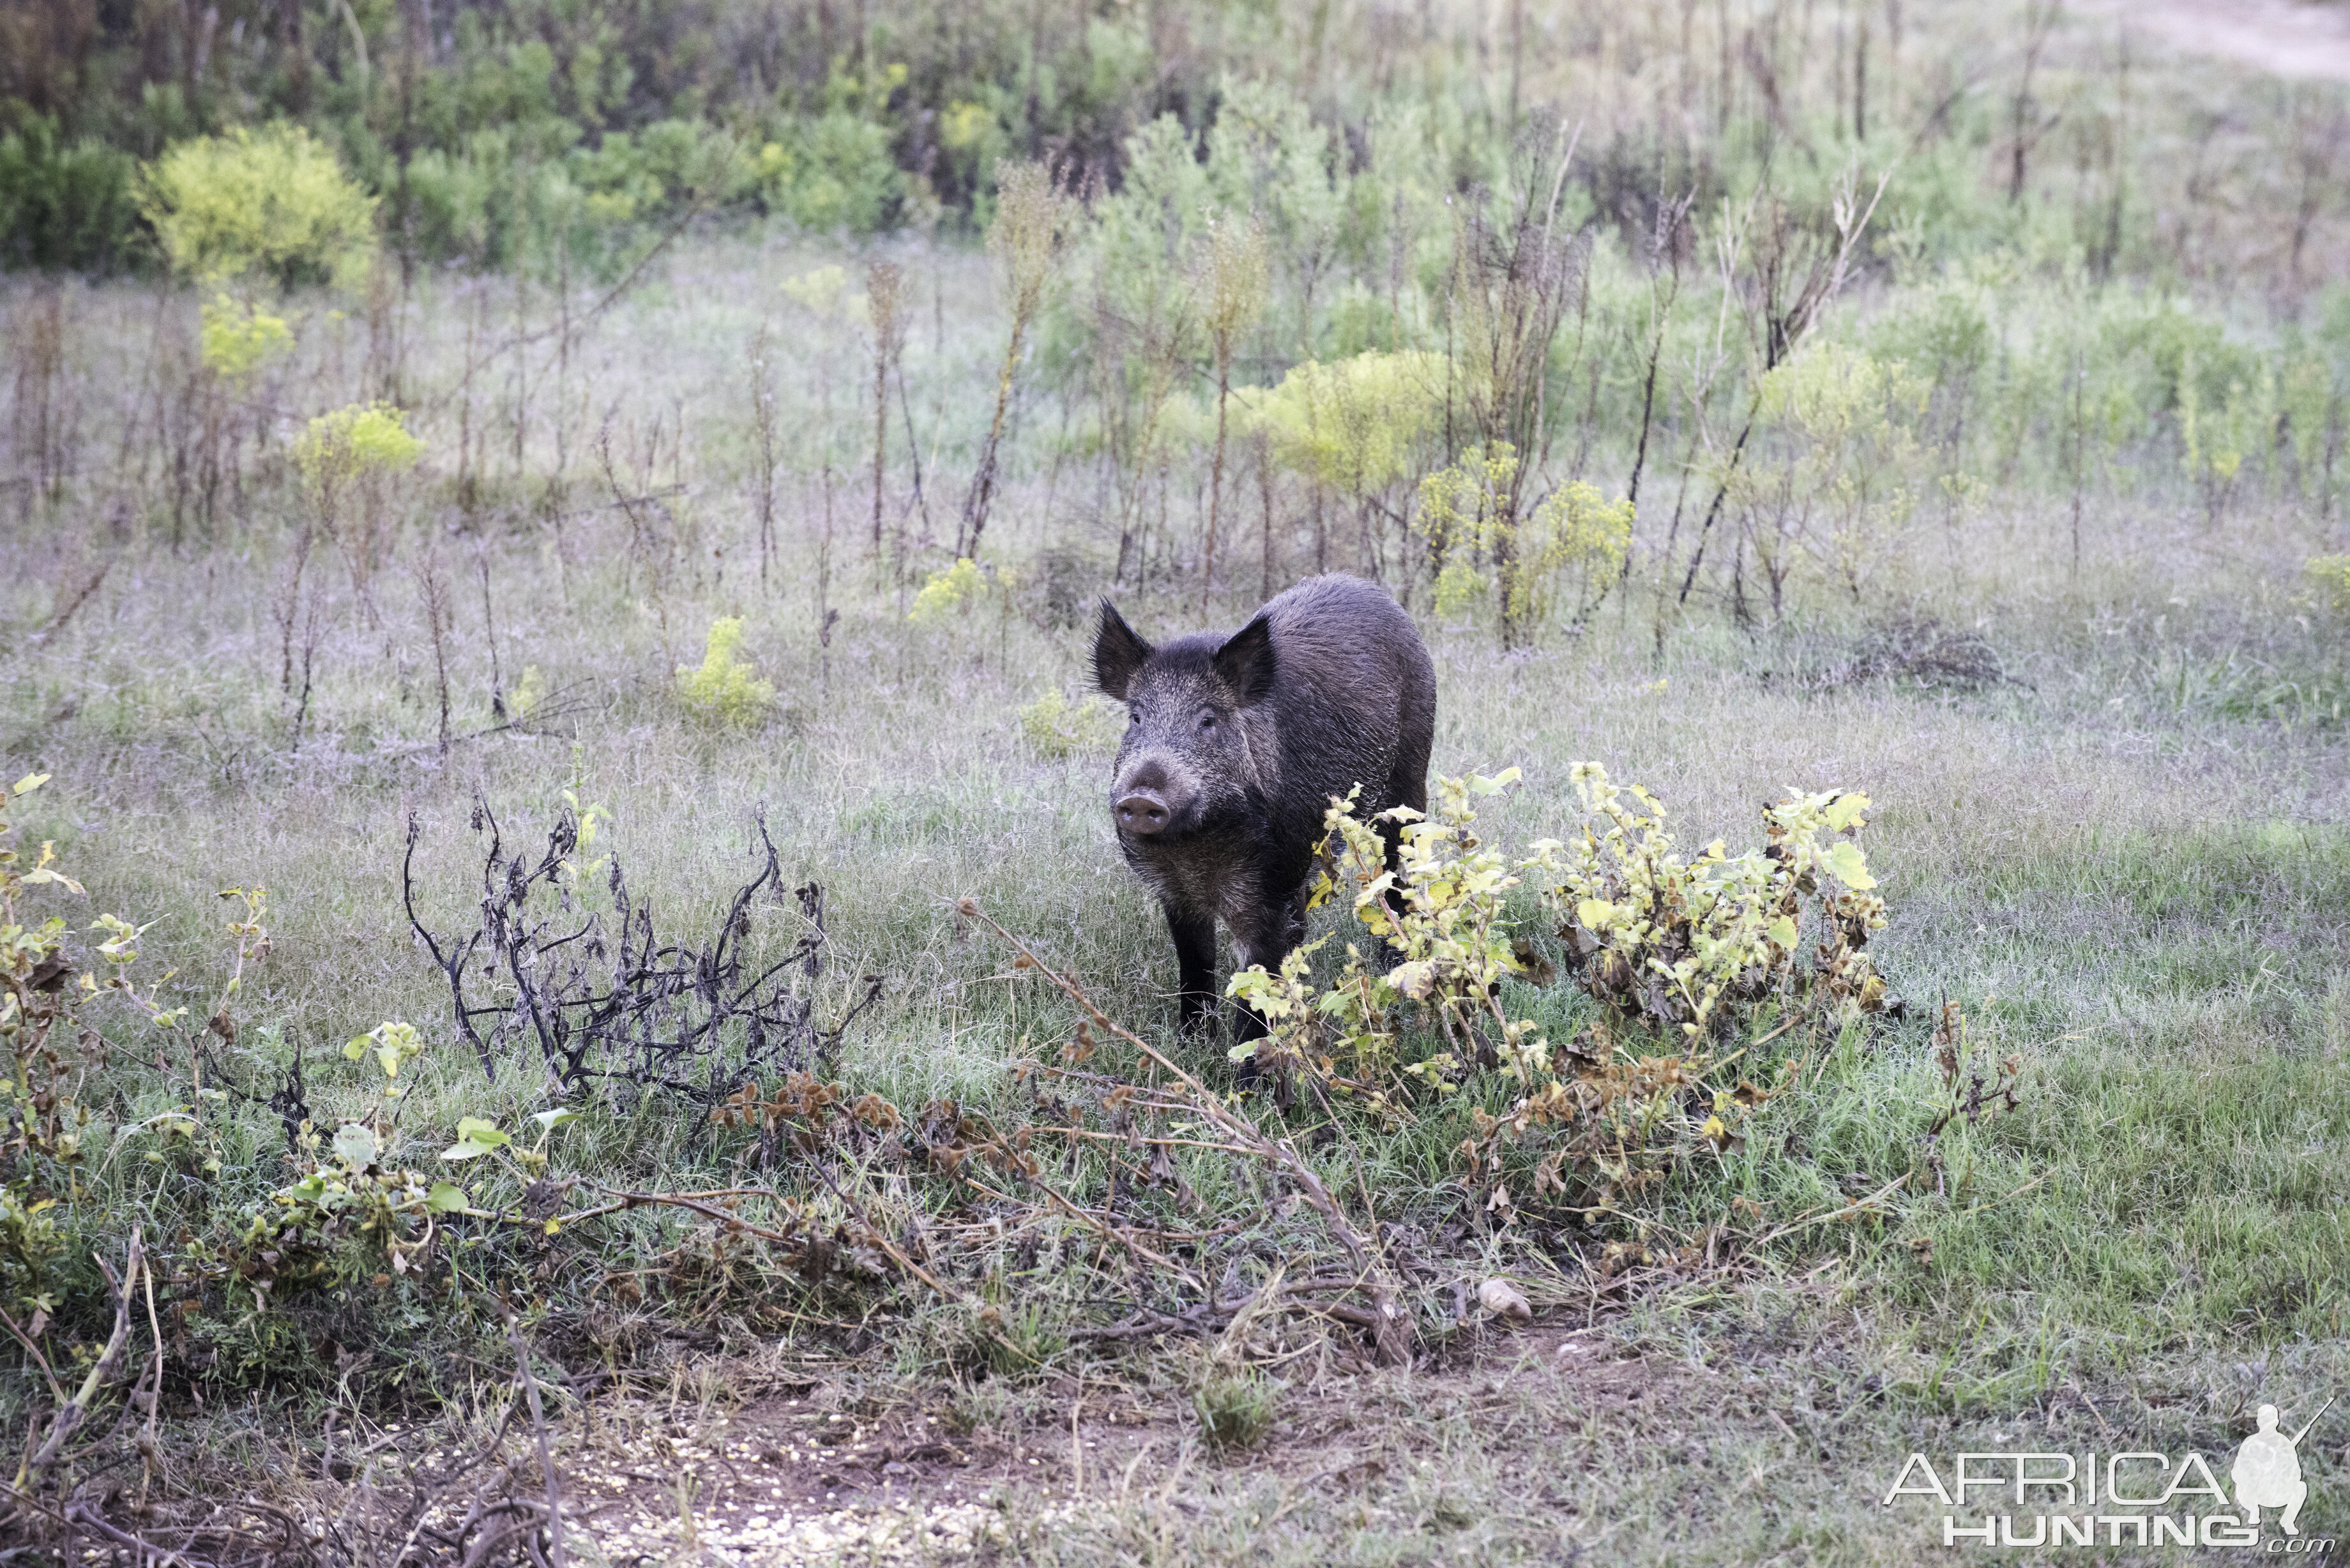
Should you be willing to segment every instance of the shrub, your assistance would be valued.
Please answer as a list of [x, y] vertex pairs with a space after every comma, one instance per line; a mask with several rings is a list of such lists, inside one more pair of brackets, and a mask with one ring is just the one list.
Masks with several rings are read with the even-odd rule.
[[2303, 569], [2319, 607], [2336, 618], [2350, 618], [2350, 555], [2329, 555], [2313, 557], [2304, 562]]
[[964, 556], [951, 567], [932, 574], [919, 592], [910, 611], [909, 620], [917, 625], [935, 625], [983, 593], [988, 586], [986, 576], [972, 558]]
[[292, 455], [318, 522], [344, 554], [355, 593], [373, 621], [372, 578], [386, 554], [391, 529], [385, 489], [391, 478], [416, 464], [423, 443], [406, 430], [402, 411], [390, 404], [353, 405], [314, 418], [294, 443]]
[[1858, 598], [1872, 571], [1897, 550], [1894, 533], [1914, 506], [1917, 447], [1913, 428], [1930, 389], [1902, 365], [1841, 344], [1825, 341], [1807, 346], [1770, 372], [1762, 385], [1755, 438], [1747, 462], [1731, 478], [1731, 493], [1745, 518], [1749, 543], [1767, 581], [1773, 615], [1783, 612], [1786, 587], [1801, 559], [1812, 558], [1827, 578]]
[[[347, 1245], [356, 1243], [366, 1265], [382, 1264], [394, 1278], [420, 1272], [433, 1251], [436, 1223], [452, 1214], [476, 1212], [464, 1189], [400, 1163], [399, 1156], [416, 1143], [400, 1129], [400, 1071], [426, 1050], [415, 1027], [394, 1020], [347, 1044], [343, 1054], [353, 1062], [373, 1059], [382, 1075], [373, 1102], [359, 1115], [341, 1118], [330, 1135], [304, 1121], [294, 1130], [289, 1160], [294, 1179], [247, 1215], [239, 1241], [240, 1250], [261, 1265], [252, 1275], [256, 1312], [268, 1308], [267, 1294], [331, 1282]], [[509, 1141], [488, 1124], [469, 1116], [458, 1123], [459, 1144], [441, 1158], [458, 1160]], [[477, 1127], [496, 1142], [468, 1145]]]
[[1484, 597], [1490, 586], [1476, 563], [1488, 560], [1495, 565], [1497, 607], [1503, 626], [1528, 632], [1548, 622], [1573, 580], [1575, 606], [1571, 619], [1579, 625], [1614, 584], [1629, 545], [1634, 508], [1628, 498], [1609, 503], [1596, 487], [1580, 480], [1557, 488], [1523, 514], [1513, 513], [1510, 503], [1518, 468], [1518, 453], [1505, 442], [1491, 450], [1471, 447], [1456, 464], [1426, 476], [1421, 484], [1417, 526], [1428, 543], [1439, 615], [1461, 615]]
[[712, 621], [707, 638], [703, 661], [699, 667], [679, 666], [676, 671], [680, 698], [690, 712], [701, 719], [725, 725], [748, 725], [765, 716], [776, 693], [773, 684], [757, 677], [754, 668], [740, 657], [744, 623], [741, 617], [722, 617]]
[[[1493, 778], [1440, 779], [1432, 817], [1401, 807], [1384, 815], [1400, 832], [1399, 871], [1385, 868], [1386, 845], [1378, 832], [1334, 801], [1326, 818], [1336, 857], [1310, 894], [1310, 908], [1348, 890], [1357, 921], [1394, 961], [1383, 972], [1350, 943], [1341, 975], [1318, 993], [1305, 977], [1319, 941], [1291, 953], [1277, 978], [1257, 966], [1235, 975], [1228, 989], [1268, 1020], [1276, 1057], [1363, 1085], [1378, 1103], [1424, 1085], [1449, 1094], [1471, 1064], [1491, 1057], [1527, 1082], [1548, 1071], [1548, 1046], [1503, 1012], [1498, 983], [1522, 969], [1503, 901], [1521, 877], [1495, 844], [1476, 838], [1471, 798], [1500, 794], [1519, 777], [1513, 768]], [[1427, 1054], [1409, 1060], [1413, 1024], [1434, 1036]]]
[[95, 271], [109, 271], [125, 262], [139, 211], [132, 191], [135, 163], [128, 154], [88, 140], [67, 144], [54, 120], [36, 115], [0, 139], [0, 265]]
[[[1553, 1040], [1534, 1020], [1513, 1016], [1508, 983], [1536, 976], [1544, 965], [1507, 906], [1528, 878], [1553, 910], [1603, 885], [1587, 867], [1614, 865], [1545, 839], [1514, 858], [1477, 831], [1473, 800], [1500, 794], [1516, 781], [1514, 768], [1497, 776], [1440, 780], [1430, 817], [1401, 807], [1385, 815], [1401, 830], [1400, 870], [1389, 872], [1379, 831], [1333, 804], [1328, 818], [1335, 855], [1310, 896], [1314, 903], [1347, 894], [1358, 924], [1394, 958], [1385, 973], [1351, 943], [1340, 971], [1326, 987], [1307, 978], [1316, 941], [1289, 955], [1277, 977], [1256, 966], [1234, 976], [1228, 990], [1268, 1020], [1268, 1038], [1235, 1050], [1284, 1075], [1305, 1079], [1320, 1096], [1355, 1096], [1375, 1113], [1398, 1124], [1422, 1116], [1409, 1102], [1465, 1096], [1474, 1069], [1498, 1068], [1512, 1097], [1500, 1116], [1465, 1100], [1471, 1133], [1457, 1148], [1489, 1211], [1528, 1206], [1579, 1210], [1586, 1216], [1737, 1140], [1742, 1117], [1769, 1097], [1748, 1083], [1719, 1081], [1742, 1050], [1717, 1058], [1713, 1035], [1742, 1008], [1707, 1006], [1707, 1025], [1687, 1030], [1609, 1005], [1614, 1018], [1634, 1025], [1668, 1024], [1647, 1039], [1602, 1022], [1571, 1038]], [[1672, 995], [1704, 992], [1715, 973], [1677, 953], [1663, 973]], [[1759, 962], [1755, 943], [1709, 943], [1722, 973], [1743, 977]], [[1577, 971], [1594, 996], [1609, 1004], [1608, 973], [1585, 962]], [[1761, 987], [1730, 998], [1740, 1004], [1764, 993]], [[1577, 783], [1589, 784], [1597, 770], [1582, 764]], [[1717, 845], [1701, 865], [1721, 865]]]
[[[101, 995], [118, 996], [156, 1033], [155, 1060], [193, 1060], [198, 1048], [182, 1029], [189, 1009], [165, 1007], [132, 984], [143, 927], [104, 913], [89, 927], [88, 945], [78, 951], [70, 925], [60, 916], [36, 917], [30, 900], [51, 889], [86, 898], [84, 888], [59, 867], [52, 844], [45, 843], [28, 866], [18, 846], [16, 808], [49, 777], [36, 773], [0, 791], [0, 1310], [28, 1314], [30, 1338], [38, 1341], [52, 1320], [86, 1330], [104, 1309], [101, 1282], [69, 1256], [88, 1216], [74, 1209], [92, 1189], [84, 1158], [90, 1148], [115, 1150], [102, 1133], [103, 1083], [117, 1049], [90, 1006]], [[219, 1151], [196, 1114], [200, 1096], [122, 1132], [143, 1131], [189, 1155], [181, 1174], [198, 1189], [223, 1172]], [[267, 944], [260, 921], [266, 897], [258, 890], [229, 889], [245, 903], [247, 920], [230, 924], [240, 941], [235, 974]], [[227, 1006], [239, 986], [234, 977], [210, 1014], [212, 1031], [226, 1038], [234, 1034]]]
[[844, 268], [837, 265], [826, 265], [813, 268], [783, 280], [779, 286], [787, 296], [817, 317], [828, 318], [839, 308], [847, 287], [847, 275]]
[[[1865, 795], [1792, 794], [1764, 811], [1769, 846], [1732, 861], [1718, 841], [1691, 861], [1674, 854], [1653, 798], [1611, 785], [1596, 763], [1577, 763], [1573, 775], [1589, 817], [1576, 844], [1539, 840], [1516, 857], [1477, 831], [1473, 801], [1507, 790], [1518, 774], [1440, 780], [1429, 817], [1402, 807], [1383, 815], [1401, 834], [1399, 870], [1388, 870], [1382, 835], [1334, 801], [1327, 816], [1332, 856], [1310, 901], [1349, 895], [1357, 921], [1393, 959], [1385, 972], [1350, 943], [1339, 973], [1325, 987], [1307, 976], [1321, 940], [1293, 951], [1276, 976], [1257, 966], [1234, 975], [1228, 989], [1267, 1020], [1269, 1037], [1232, 1052], [1311, 1081], [1318, 1093], [1354, 1095], [1390, 1119], [1405, 1119], [1409, 1099], [1461, 1093], [1476, 1067], [1498, 1068], [1516, 1096], [1502, 1116], [1472, 1109], [1475, 1135], [1460, 1146], [1477, 1184], [1492, 1187], [1496, 1208], [1541, 1200], [1611, 1203], [1706, 1150], [1729, 1147], [1743, 1114], [1768, 1097], [1750, 1084], [1719, 1085], [1716, 1042], [1770, 1000], [1839, 1021], [1885, 1006], [1887, 992], [1862, 948], [1886, 916], [1856, 844], [1823, 841], [1859, 830]], [[1584, 1038], [1552, 1040], [1533, 1019], [1513, 1017], [1505, 986], [1546, 968], [1508, 906], [1513, 891], [1530, 884], [1566, 943], [1572, 975], [1608, 1015]], [[1798, 961], [1808, 899], [1819, 906], [1821, 935], [1808, 968]]]
[[1430, 431], [1441, 403], [1444, 375], [1442, 358], [1430, 353], [1368, 351], [1328, 365], [1309, 361], [1290, 371], [1275, 387], [1249, 398], [1253, 421], [1270, 436], [1275, 455], [1285, 467], [1357, 498], [1378, 492], [1403, 475], [1413, 462], [1415, 445]]
[[[350, 406], [312, 419], [292, 450], [296, 464], [308, 485], [322, 493], [367, 476], [391, 473], [413, 466], [422, 452], [422, 442], [405, 429], [403, 411], [390, 404], [378, 403]], [[273, 317], [258, 317], [259, 332], [265, 339], [269, 322], [283, 329], [283, 324]], [[238, 330], [250, 334], [256, 328], [250, 325]]]
[[[2255, 455], [2274, 427], [2275, 379], [2269, 367], [2232, 344], [2223, 346], [2228, 351], [2210, 356], [2218, 363], [2209, 369], [2191, 348], [2182, 358], [2178, 384], [2178, 428], [2184, 469], [2201, 493], [2208, 518], [2215, 523], [2235, 491], [2247, 457]], [[2205, 389], [2215, 375], [2225, 379], [2215, 398]]]
[[871, 234], [888, 224], [901, 196], [901, 177], [891, 156], [889, 127], [836, 109], [820, 116], [794, 117], [751, 159], [751, 176], [762, 207], [803, 229], [816, 233]]
[[[84, 896], [83, 888], [57, 867], [53, 845], [45, 843], [30, 866], [24, 865], [10, 817], [20, 801], [47, 783], [47, 775], [31, 774], [0, 794], [0, 963], [9, 983], [0, 1000], [0, 1041], [9, 1053], [9, 1079], [0, 1096], [0, 1175], [8, 1180], [19, 1207], [35, 1189], [52, 1189], [78, 1159], [88, 1115], [68, 1087], [87, 1064], [73, 1058], [104, 1047], [104, 1040], [80, 1015], [82, 990], [71, 982], [76, 966], [66, 950], [69, 927], [60, 916], [36, 919], [26, 905], [32, 889], [48, 888]], [[13, 1217], [5, 1223], [19, 1271], [30, 1267], [30, 1220]]]
[[139, 203], [173, 267], [188, 276], [224, 280], [259, 274], [281, 287], [330, 281], [350, 282], [365, 272], [374, 252], [374, 201], [348, 178], [334, 152], [299, 126], [280, 121], [255, 131], [245, 128], [179, 143], [142, 171]]
[[1095, 696], [1072, 703], [1058, 688], [1052, 688], [1034, 702], [1018, 710], [1022, 733], [1032, 749], [1047, 761], [1060, 761], [1079, 753], [1108, 751], [1116, 746], [1120, 730], [1115, 705]]
[[[202, 307], [200, 344], [203, 362], [224, 380], [240, 386], [249, 381], [265, 363], [292, 349], [294, 336], [284, 318], [221, 295]], [[380, 436], [370, 436], [371, 441], [380, 444]]]
[[[1577, 841], [1551, 848], [1560, 870], [1546, 893], [1581, 986], [1616, 1015], [1692, 1037], [1714, 1033], [1765, 996], [1794, 1002], [1799, 989], [1841, 1015], [1882, 1010], [1887, 992], [1863, 948], [1887, 916], [1854, 835], [1864, 826], [1868, 797], [1852, 792], [1794, 793], [1763, 809], [1767, 847], [1732, 859], [1718, 839], [1690, 860], [1674, 851], [1662, 806], [1642, 788], [1615, 786], [1598, 763], [1584, 763], [1572, 773], [1587, 820]], [[1819, 900], [1822, 930], [1810, 969], [1799, 964], [1806, 898]]]

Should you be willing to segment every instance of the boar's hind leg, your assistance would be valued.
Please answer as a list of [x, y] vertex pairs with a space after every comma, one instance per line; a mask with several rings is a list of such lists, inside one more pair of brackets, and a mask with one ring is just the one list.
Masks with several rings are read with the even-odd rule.
[[1170, 907], [1166, 912], [1179, 961], [1180, 1027], [1186, 1035], [1197, 1034], [1213, 1023], [1216, 997], [1215, 971], [1216, 948], [1213, 917], [1200, 919], [1179, 912]]
[[[1427, 774], [1432, 745], [1432, 695], [1429, 700], [1428, 717], [1417, 720], [1407, 718], [1397, 763], [1388, 781], [1387, 798], [1391, 803], [1425, 814], [1428, 805]], [[1385, 847], [1386, 868], [1395, 877], [1397, 888], [1402, 887], [1401, 826], [1388, 819], [1378, 825]], [[1399, 958], [1395, 950], [1381, 940], [1371, 957], [1375, 966], [1381, 973], [1391, 970]], [[1392, 914], [1400, 914], [1400, 894], [1390, 892], [1386, 900]]]

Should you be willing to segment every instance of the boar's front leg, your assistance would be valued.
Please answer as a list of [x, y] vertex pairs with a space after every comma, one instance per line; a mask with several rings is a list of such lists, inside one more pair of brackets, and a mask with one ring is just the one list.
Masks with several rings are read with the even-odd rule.
[[1170, 906], [1166, 912], [1179, 962], [1180, 1028], [1186, 1037], [1197, 1036], [1211, 1027], [1215, 1014], [1217, 992], [1215, 971], [1216, 952], [1215, 928], [1212, 917], [1199, 919], [1180, 912]]
[[[1242, 970], [1260, 964], [1270, 973], [1278, 973], [1283, 961], [1305, 937], [1305, 891], [1302, 887], [1286, 898], [1263, 901], [1234, 922], [1235, 969]], [[1266, 1021], [1253, 1008], [1241, 1002], [1236, 1041], [1243, 1044], [1263, 1037], [1270, 1033]]]

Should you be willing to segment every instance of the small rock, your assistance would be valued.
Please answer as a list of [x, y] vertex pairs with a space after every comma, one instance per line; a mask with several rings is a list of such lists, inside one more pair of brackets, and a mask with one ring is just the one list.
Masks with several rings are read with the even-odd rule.
[[1485, 1280], [1478, 1288], [1479, 1302], [1488, 1313], [1515, 1324], [1523, 1324], [1531, 1322], [1533, 1314], [1530, 1303], [1523, 1293], [1508, 1281], [1497, 1277]]

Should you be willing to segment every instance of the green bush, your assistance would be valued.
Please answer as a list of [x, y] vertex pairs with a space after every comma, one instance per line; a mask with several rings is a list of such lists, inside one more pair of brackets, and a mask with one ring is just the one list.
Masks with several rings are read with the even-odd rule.
[[868, 234], [886, 226], [902, 195], [901, 179], [891, 154], [889, 128], [838, 109], [819, 116], [795, 116], [782, 123], [752, 160], [752, 171], [758, 201], [764, 210], [810, 232]]
[[354, 282], [373, 257], [375, 201], [348, 178], [333, 151], [299, 126], [281, 120], [256, 132], [244, 128], [179, 143], [141, 171], [140, 204], [174, 268], [191, 276], [222, 280], [260, 275], [282, 287], [331, 281]]
[[1062, 761], [1083, 753], [1107, 753], [1116, 748], [1121, 729], [1117, 706], [1096, 695], [1071, 702], [1056, 686], [1048, 690], [1035, 701], [1020, 708], [1018, 715], [1024, 737], [1038, 756], [1048, 761]]
[[297, 469], [316, 492], [328, 492], [369, 474], [392, 472], [413, 466], [421, 452], [422, 443], [406, 430], [402, 410], [385, 403], [354, 405], [312, 419], [304, 434], [296, 441], [293, 453]]
[[953, 566], [932, 573], [916, 597], [908, 618], [912, 624], [922, 626], [936, 626], [953, 612], [965, 609], [989, 590], [987, 576], [972, 558], [961, 557]]
[[53, 119], [35, 116], [19, 130], [0, 137], [0, 265], [99, 272], [112, 271], [130, 261], [138, 211], [132, 190], [135, 163], [128, 154], [89, 140], [67, 144]]
[[200, 353], [203, 364], [231, 384], [243, 386], [265, 364], [292, 349], [293, 335], [285, 318], [221, 295], [201, 307]]
[[710, 627], [703, 662], [698, 667], [680, 666], [676, 671], [679, 693], [687, 709], [700, 718], [722, 724], [750, 724], [765, 714], [776, 692], [772, 683], [758, 678], [753, 666], [740, 657], [744, 624], [740, 616], [716, 618]]

